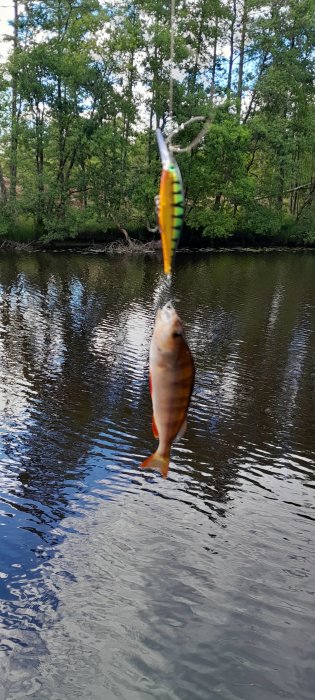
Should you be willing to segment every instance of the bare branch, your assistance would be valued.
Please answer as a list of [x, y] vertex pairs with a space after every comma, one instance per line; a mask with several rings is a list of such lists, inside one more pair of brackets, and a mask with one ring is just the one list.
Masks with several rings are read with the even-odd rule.
[[148, 220], [146, 222], [146, 227], [147, 231], [151, 233], [155, 233], [158, 232], [159, 228], [158, 224], [153, 227], [151, 227]]
[[[170, 151], [174, 153], [178, 153], [191, 152], [200, 142], [204, 137], [208, 130], [212, 122], [212, 116], [207, 117], [203, 116], [197, 116], [189, 118], [189, 120], [182, 124], [176, 129], [171, 133], [167, 140], [167, 143]], [[204, 121], [204, 125], [199, 133], [187, 146], [183, 147], [177, 145], [173, 145], [172, 142], [173, 138], [191, 124], [200, 121]]]
[[[315, 183], [310, 182], [306, 184], [297, 186], [286, 190], [282, 193], [285, 194], [292, 193], [292, 192], [309, 188], [312, 188], [312, 183], [313, 185], [313, 189], [311, 189], [311, 194], [315, 188]], [[267, 193], [269, 194], [260, 195], [256, 197], [255, 198], [256, 202], [258, 200], [267, 199], [271, 197], [275, 197], [278, 195]]]
[[109, 213], [109, 216], [113, 221], [116, 226], [123, 235], [124, 235], [125, 239], [127, 245], [130, 246], [132, 245], [132, 242], [127, 231], [126, 230], [116, 219], [112, 213]]
[[297, 220], [299, 219], [301, 215], [305, 208], [309, 206], [312, 203], [315, 192], [315, 181], [309, 184], [310, 188], [309, 194], [305, 201], [304, 202], [297, 215]]
[[248, 174], [254, 162], [256, 153], [257, 151], [259, 138], [256, 138], [254, 145], [253, 151], [252, 152], [252, 156], [246, 168]]
[[303, 189], [307, 189], [307, 188], [312, 186], [313, 183], [311, 182], [306, 184], [297, 186], [289, 189], [284, 191], [284, 193], [288, 193], [299, 190]]
[[[247, 121], [252, 112], [253, 107], [253, 105], [255, 110], [257, 92], [256, 88], [255, 88], [252, 93], [251, 99], [247, 110], [243, 120], [243, 124], [246, 124]], [[260, 79], [263, 73], [267, 66], [268, 52], [265, 52], [263, 56], [262, 62], [259, 71], [258, 80]]]

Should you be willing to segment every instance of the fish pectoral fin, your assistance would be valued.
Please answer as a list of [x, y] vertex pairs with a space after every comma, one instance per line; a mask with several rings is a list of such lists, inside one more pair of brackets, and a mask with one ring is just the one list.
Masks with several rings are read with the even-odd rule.
[[159, 436], [158, 430], [156, 424], [156, 422], [153, 414], [152, 419], [152, 431], [155, 438], [158, 438]]
[[186, 431], [187, 427], [187, 420], [185, 419], [180, 428], [175, 438], [174, 442], [176, 442], [182, 438]]
[[163, 457], [157, 451], [150, 456], [145, 460], [144, 460], [140, 466], [143, 469], [157, 469], [165, 479], [168, 473], [169, 467], [169, 457]]

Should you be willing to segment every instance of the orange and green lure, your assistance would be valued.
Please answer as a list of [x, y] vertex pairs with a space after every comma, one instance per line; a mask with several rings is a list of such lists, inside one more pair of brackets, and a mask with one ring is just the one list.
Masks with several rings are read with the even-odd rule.
[[172, 265], [174, 256], [180, 237], [183, 225], [184, 211], [184, 195], [182, 179], [179, 168], [175, 160], [170, 153], [160, 130], [158, 128], [156, 134], [162, 165], [162, 170], [159, 193], [158, 210], [159, 227], [162, 244], [164, 267], [165, 274], [170, 275], [172, 270]]

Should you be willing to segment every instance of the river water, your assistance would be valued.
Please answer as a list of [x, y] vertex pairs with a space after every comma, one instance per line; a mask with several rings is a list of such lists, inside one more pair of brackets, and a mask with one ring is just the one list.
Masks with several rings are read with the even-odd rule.
[[186, 436], [173, 448], [169, 479], [163, 481], [157, 473], [139, 471], [139, 463], [154, 450], [148, 382], [148, 350], [157, 306], [163, 297], [161, 266], [157, 258], [110, 258], [99, 255], [0, 255], [0, 700], [77, 700], [194, 700], [314, 700], [315, 670], [315, 256], [310, 252], [263, 254], [177, 255], [173, 294], [196, 362], [196, 380]]

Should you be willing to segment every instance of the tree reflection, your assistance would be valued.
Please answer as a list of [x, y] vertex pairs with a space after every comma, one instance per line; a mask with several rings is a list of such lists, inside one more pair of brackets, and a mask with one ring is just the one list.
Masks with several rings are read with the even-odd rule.
[[[95, 482], [102, 480], [102, 489], [110, 496], [115, 480], [122, 488], [149, 489], [160, 497], [178, 499], [223, 523], [227, 508], [240, 484], [240, 470], [266, 466], [286, 450], [299, 451], [304, 444], [306, 457], [314, 452], [314, 430], [310, 430], [310, 405], [314, 406], [314, 308], [313, 259], [294, 256], [255, 256], [179, 257], [174, 285], [177, 309], [183, 319], [196, 364], [196, 383], [189, 415], [189, 432], [173, 452], [174, 464], [170, 478], [176, 485], [176, 494], [155, 487], [157, 476], [138, 472], [138, 464], [155, 442], [151, 433], [151, 408], [148, 387], [148, 351], [156, 307], [161, 295], [161, 278], [157, 262], [150, 260], [38, 254], [27, 256], [4, 256], [0, 258], [0, 404], [2, 420], [0, 432], [2, 520], [9, 543], [2, 564], [8, 577], [16, 555], [24, 573], [31, 571], [39, 545], [50, 547], [64, 535], [56, 527], [66, 514], [86, 507], [84, 499]], [[22, 544], [17, 556], [14, 551], [18, 530]]]

